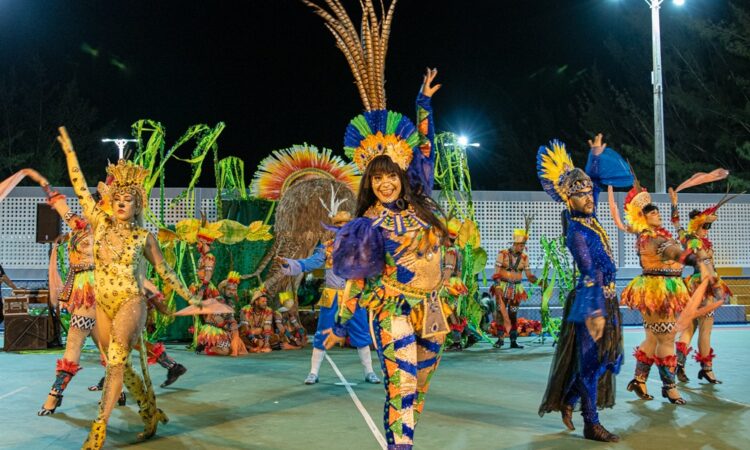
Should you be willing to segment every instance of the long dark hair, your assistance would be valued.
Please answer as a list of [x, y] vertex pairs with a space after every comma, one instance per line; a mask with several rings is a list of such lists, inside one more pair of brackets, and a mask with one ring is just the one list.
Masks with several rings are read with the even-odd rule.
[[369, 208], [377, 202], [377, 197], [372, 188], [371, 178], [377, 174], [385, 174], [396, 173], [401, 181], [401, 192], [396, 203], [400, 208], [406, 209], [410, 204], [419, 218], [426, 222], [444, 238], [448, 235], [447, 228], [441, 219], [437, 216], [436, 212], [444, 216], [440, 206], [431, 198], [421, 193], [417, 193], [412, 190], [406, 172], [393, 162], [389, 156], [381, 155], [374, 158], [367, 167], [361, 179], [357, 201], [356, 213], [358, 217], [363, 216]]

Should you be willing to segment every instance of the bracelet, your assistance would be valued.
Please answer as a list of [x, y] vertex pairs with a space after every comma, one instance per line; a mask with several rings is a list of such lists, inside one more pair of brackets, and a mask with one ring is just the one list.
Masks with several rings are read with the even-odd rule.
[[52, 206], [57, 202], [63, 200], [63, 202], [66, 198], [66, 196], [56, 191], [51, 191], [52, 195], [48, 194], [47, 203], [48, 205]]

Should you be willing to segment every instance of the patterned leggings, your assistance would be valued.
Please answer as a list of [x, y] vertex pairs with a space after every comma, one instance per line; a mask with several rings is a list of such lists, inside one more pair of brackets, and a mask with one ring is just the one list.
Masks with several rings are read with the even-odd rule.
[[425, 397], [429, 387], [430, 379], [439, 363], [445, 335], [425, 339], [416, 335], [414, 326], [409, 315], [380, 311], [372, 321], [374, 338], [382, 368], [385, 375], [384, 385], [386, 393], [384, 408], [384, 427], [389, 449], [410, 449], [413, 443], [414, 428], [423, 410]]

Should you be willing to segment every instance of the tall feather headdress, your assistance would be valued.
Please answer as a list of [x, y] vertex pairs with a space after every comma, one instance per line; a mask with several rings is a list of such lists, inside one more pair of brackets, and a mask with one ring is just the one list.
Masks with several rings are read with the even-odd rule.
[[548, 146], [540, 146], [537, 155], [537, 174], [543, 189], [556, 201], [565, 203], [571, 195], [588, 188], [593, 188], [593, 184], [589, 176], [582, 170], [575, 167], [565, 147], [564, 143], [558, 140], [551, 140]]
[[328, 10], [311, 0], [301, 0], [324, 20], [326, 26], [334, 36], [338, 47], [343, 53], [352, 72], [366, 113], [354, 118], [347, 127], [344, 140], [345, 151], [362, 172], [377, 155], [388, 155], [403, 171], [408, 168], [413, 158], [418, 139], [417, 127], [407, 118], [401, 114], [386, 109], [385, 81], [385, 61], [393, 17], [397, 0], [392, 0], [387, 8], [381, 0], [378, 13], [372, 0], [361, 0], [362, 18], [359, 33], [339, 0], [325, 0]]

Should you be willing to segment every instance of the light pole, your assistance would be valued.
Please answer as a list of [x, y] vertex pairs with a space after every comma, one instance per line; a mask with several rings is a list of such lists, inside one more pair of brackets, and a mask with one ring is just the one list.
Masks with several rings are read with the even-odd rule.
[[655, 162], [655, 183], [654, 192], [658, 193], [662, 193], [666, 192], [665, 168], [665, 145], [664, 128], [663, 105], [663, 94], [661, 60], [660, 27], [660, 22], [659, 9], [664, 0], [645, 0], [651, 9], [652, 23], [652, 49], [653, 59], [652, 82], [654, 101], [654, 140]]
[[[652, 81], [654, 100], [654, 140], [655, 162], [655, 187], [654, 192], [659, 193], [666, 193], [665, 160], [665, 139], [663, 105], [663, 95], [660, 34], [660, 17], [659, 13], [660, 7], [664, 2], [664, 0], [644, 0], [649, 6], [651, 10], [652, 22], [652, 56], [653, 62]], [[678, 6], [683, 6], [686, 0], [673, 0], [673, 3]]]
[[119, 152], [118, 161], [123, 158], [125, 146], [126, 146], [128, 142], [137, 142], [137, 140], [135, 139], [111, 139], [107, 138], [102, 140], [103, 143], [110, 142], [114, 142], [115, 144], [118, 148]]

